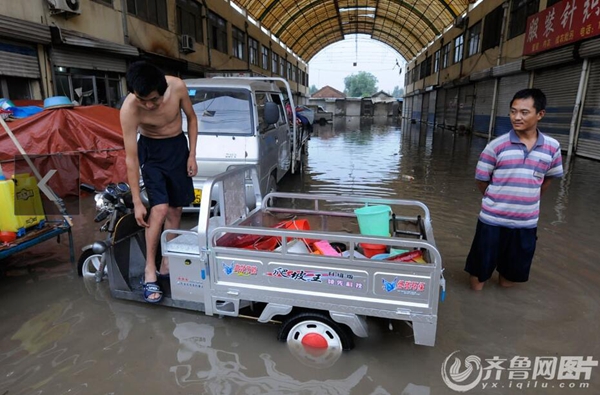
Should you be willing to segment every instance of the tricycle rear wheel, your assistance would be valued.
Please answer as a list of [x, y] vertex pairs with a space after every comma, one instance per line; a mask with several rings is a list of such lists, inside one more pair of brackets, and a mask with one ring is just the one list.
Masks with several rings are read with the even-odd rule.
[[347, 327], [336, 322], [330, 318], [328, 314], [316, 311], [310, 312], [303, 311], [299, 313], [290, 315], [283, 321], [278, 336], [278, 340], [290, 343], [298, 343], [306, 346], [318, 348], [334, 348], [338, 347], [344, 350], [349, 350], [354, 348], [354, 341], [352, 335]]

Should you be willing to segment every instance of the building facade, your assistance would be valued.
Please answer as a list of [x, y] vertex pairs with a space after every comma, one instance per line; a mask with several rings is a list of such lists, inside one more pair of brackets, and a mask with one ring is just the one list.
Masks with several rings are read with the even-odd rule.
[[509, 107], [511, 98], [518, 90], [530, 87], [539, 88], [546, 94], [548, 101], [546, 115], [540, 124], [540, 129], [558, 140], [563, 150], [579, 156], [600, 160], [600, 41], [600, 3], [589, 1], [565, 0], [485, 0], [462, 16], [438, 38], [407, 64], [403, 117], [452, 131], [467, 131], [490, 138], [510, 131]]
[[141, 59], [152, 61], [167, 73], [184, 78], [196, 78], [215, 75], [276, 76], [288, 80], [298, 101], [302, 101], [308, 94], [308, 68], [306, 63], [292, 52], [267, 30], [245, 15], [243, 10], [226, 1], [210, 0], [51, 0], [36, 1], [29, 0], [3, 4], [0, 16], [0, 97], [16, 100], [37, 100], [56, 95], [64, 95], [83, 104], [105, 104], [113, 107], [126, 92], [124, 77], [128, 64]]

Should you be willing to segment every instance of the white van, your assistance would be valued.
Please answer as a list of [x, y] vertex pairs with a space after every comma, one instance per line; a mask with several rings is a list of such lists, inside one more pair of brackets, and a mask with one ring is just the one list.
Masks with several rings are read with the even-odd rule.
[[[288, 121], [283, 96], [277, 82], [285, 86], [288, 92], [288, 98], [293, 98], [289, 85], [283, 78], [254, 77], [238, 78], [225, 78], [184, 79], [198, 120], [198, 135], [196, 153], [198, 173], [194, 180], [195, 200], [192, 206], [184, 208], [184, 211], [193, 211], [198, 209], [205, 180], [236, 166], [253, 164], [257, 166], [262, 196], [277, 189], [277, 184], [288, 171], [297, 172], [301, 166], [303, 147], [308, 137], [304, 132], [296, 127], [296, 119]], [[183, 113], [183, 130], [187, 135], [187, 120]]]

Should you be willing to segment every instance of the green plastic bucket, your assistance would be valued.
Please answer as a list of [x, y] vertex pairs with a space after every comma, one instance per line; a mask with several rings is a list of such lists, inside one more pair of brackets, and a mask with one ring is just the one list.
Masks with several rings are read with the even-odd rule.
[[384, 205], [376, 205], [372, 206], [367, 206], [354, 210], [355, 215], [356, 214], [361, 234], [365, 235], [382, 236], [388, 237], [390, 234], [389, 226], [391, 210], [391, 207]]

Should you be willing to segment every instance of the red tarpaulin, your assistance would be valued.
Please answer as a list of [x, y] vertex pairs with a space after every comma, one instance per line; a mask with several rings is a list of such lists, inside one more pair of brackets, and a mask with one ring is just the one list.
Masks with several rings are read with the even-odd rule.
[[[110, 182], [127, 181], [124, 147], [119, 117], [119, 110], [104, 106], [98, 105], [43, 110], [41, 113], [7, 124], [27, 154], [32, 156], [54, 154], [79, 155], [79, 174], [77, 173], [76, 162], [61, 159], [60, 155], [34, 160], [35, 165], [41, 167], [40, 172], [42, 177], [47, 173], [46, 169], [53, 168], [58, 171], [47, 184], [61, 197], [78, 194], [78, 182], [89, 183], [100, 189]], [[7, 179], [14, 171], [13, 160], [21, 154], [5, 131], [0, 127], [0, 161]], [[29, 169], [24, 161], [18, 161], [18, 169]]]

